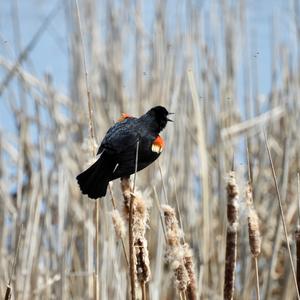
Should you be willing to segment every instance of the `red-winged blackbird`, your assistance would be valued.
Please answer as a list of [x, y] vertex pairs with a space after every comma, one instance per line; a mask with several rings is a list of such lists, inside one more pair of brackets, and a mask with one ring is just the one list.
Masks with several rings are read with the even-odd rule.
[[123, 114], [116, 124], [111, 127], [107, 132], [96, 155], [100, 154], [98, 160], [86, 170], [77, 176], [76, 178], [83, 194], [87, 194], [90, 198], [94, 199], [105, 196], [109, 181], [122, 177], [127, 177], [135, 172], [136, 162], [136, 151], [138, 143], [137, 171], [142, 170], [158, 158], [164, 146], [164, 141], [158, 134], [164, 129], [168, 121], [173, 121], [166, 117], [170, 114], [163, 106], [156, 106], [151, 109], [145, 114], [138, 118]]

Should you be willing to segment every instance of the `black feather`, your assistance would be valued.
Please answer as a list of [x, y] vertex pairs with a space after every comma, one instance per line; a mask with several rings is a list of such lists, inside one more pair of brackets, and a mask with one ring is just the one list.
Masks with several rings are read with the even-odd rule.
[[110, 180], [110, 177], [116, 165], [116, 163], [109, 155], [104, 152], [100, 156], [97, 161], [86, 170], [80, 174], [76, 178], [78, 183], [83, 194], [87, 194], [90, 198], [95, 199], [105, 196], [108, 184]]

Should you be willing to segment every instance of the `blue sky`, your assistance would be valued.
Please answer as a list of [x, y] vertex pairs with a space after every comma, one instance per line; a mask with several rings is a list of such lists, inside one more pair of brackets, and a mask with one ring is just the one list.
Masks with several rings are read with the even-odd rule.
[[[275, 38], [279, 41], [283, 41], [292, 48], [295, 47], [295, 37], [293, 1], [275, 0], [274, 1], [268, 0], [263, 1], [255, 0], [245, 1], [247, 8], [247, 30], [250, 37], [250, 52], [252, 56], [252, 60], [256, 60], [258, 71], [259, 94], [267, 95], [270, 91], [271, 73], [271, 52], [272, 22], [274, 22], [275, 33]], [[56, 89], [68, 94], [68, 40], [64, 9], [62, 7], [45, 32], [29, 56], [29, 59], [23, 64], [23, 68], [42, 80], [47, 72], [52, 75], [53, 83]], [[53, 1], [22, 0], [0, 1], [0, 53], [1, 57], [11, 62], [15, 61], [17, 56], [13, 31], [12, 11], [16, 11], [15, 7], [18, 5], [18, 10], [20, 26], [20, 40], [21, 48], [25, 47], [31, 39], [37, 29], [50, 11], [58, 3]], [[9, 111], [7, 101], [9, 101], [10, 94], [6, 92], [0, 97], [0, 128], [7, 130], [12, 130], [12, 124], [9, 118]], [[143, 16], [145, 21], [145, 26], [150, 26], [154, 11], [154, 5], [144, 4]], [[203, 15], [207, 14], [218, 1], [203, 1]], [[170, 17], [172, 20], [172, 8], [178, 9], [178, 5], [174, 5], [178, 1], [169, 1], [170, 13]], [[3, 80], [5, 73], [0, 67], [0, 80]], [[16, 93], [15, 82], [11, 84], [11, 91]], [[237, 81], [242, 85], [242, 77]]]

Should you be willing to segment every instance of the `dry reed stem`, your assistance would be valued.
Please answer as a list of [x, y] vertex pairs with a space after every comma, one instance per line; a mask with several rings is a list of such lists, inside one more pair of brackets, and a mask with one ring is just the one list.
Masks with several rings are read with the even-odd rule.
[[164, 236], [165, 240], [166, 244], [167, 243], [167, 239], [165, 225], [163, 219], [162, 211], [159, 200], [156, 189], [154, 186], [153, 189], [155, 198], [155, 202], [157, 209], [159, 213], [160, 220], [163, 231]]
[[142, 300], [147, 300], [146, 284], [144, 281], [143, 281], [141, 281], [141, 285], [142, 295]]
[[250, 248], [254, 260], [255, 270], [256, 286], [256, 290], [257, 300], [260, 300], [260, 288], [259, 281], [258, 260], [258, 256], [261, 251], [261, 237], [259, 229], [259, 220], [256, 211], [254, 207], [253, 199], [252, 180], [252, 170], [250, 162], [249, 147], [248, 138], [246, 138], [247, 165], [248, 173], [248, 183], [246, 189], [246, 203], [249, 209], [248, 214], [248, 228]]
[[[120, 234], [120, 238], [124, 255], [127, 265], [128, 267], [129, 265], [128, 257], [127, 255], [124, 241], [126, 229], [123, 218], [117, 209], [115, 201], [113, 194], [112, 187], [112, 182], [110, 182], [108, 186], [111, 197], [111, 201], [113, 206], [114, 211], [117, 211], [118, 213], [117, 214], [121, 217], [119, 218], [117, 217], [116, 224], [119, 223], [118, 230], [118, 231]], [[124, 235], [120, 233], [124, 231]], [[114, 224], [114, 219], [113, 222]], [[115, 230], [116, 232], [116, 227]], [[119, 219], [119, 222], [118, 221]], [[118, 234], [117, 235], [118, 237]]]
[[291, 252], [288, 236], [287, 228], [285, 220], [281, 198], [281, 197], [277, 181], [277, 179], [273, 162], [268, 142], [267, 137], [265, 131], [264, 132], [264, 137], [265, 143], [267, 150], [268, 155], [272, 173], [273, 178], [276, 190], [277, 197], [280, 211], [281, 218], [285, 236], [286, 241], [288, 250], [289, 258], [291, 266], [294, 282], [298, 300], [300, 300], [300, 293], [298, 289], [298, 287], [295, 269]]
[[[173, 180], [173, 181], [175, 189], [175, 195], [176, 207], [179, 219], [179, 224], [182, 231], [183, 233], [184, 231], [183, 225], [182, 218], [181, 214], [178, 200], [177, 193], [176, 181], [174, 177]], [[183, 244], [185, 244], [185, 239], [183, 234], [182, 240], [183, 238]]]
[[254, 257], [255, 270], [256, 286], [256, 292], [257, 300], [258, 300], [262, 299], [260, 297], [260, 292], [259, 277], [258, 262], [258, 257]]
[[184, 250], [180, 242], [180, 240], [182, 233], [179, 227], [175, 212], [173, 208], [168, 205], [162, 205], [161, 207], [164, 214], [165, 223], [166, 229], [167, 243], [166, 260], [170, 265], [173, 271], [175, 280], [175, 285], [179, 294], [181, 293], [185, 293], [190, 282], [189, 275], [187, 270], [185, 266], [184, 257]]
[[[75, 0], [79, 31], [81, 51], [82, 51], [83, 64], [85, 73], [85, 81], [88, 103], [88, 107], [89, 133], [92, 145], [92, 152], [94, 157], [96, 154], [96, 150], [94, 140], [95, 142], [95, 135], [93, 121], [93, 117], [92, 102], [90, 90], [89, 85], [89, 81], [87, 67], [85, 54], [84, 47], [83, 35], [82, 31], [80, 14], [77, 0]], [[94, 215], [95, 237], [94, 242], [95, 260], [94, 283], [94, 300], [98, 300], [100, 296], [99, 291], [99, 260], [99, 202], [96, 198], [94, 209]]]
[[199, 157], [201, 157], [200, 172], [201, 183], [202, 189], [202, 216], [203, 224], [201, 225], [203, 242], [201, 243], [205, 270], [204, 274], [208, 279], [209, 265], [208, 263], [209, 259], [209, 254], [211, 246], [211, 224], [210, 215], [211, 199], [210, 195], [209, 168], [208, 164], [209, 160], [208, 153], [206, 146], [207, 144], [205, 130], [206, 129], [205, 116], [203, 109], [201, 106], [201, 102], [199, 98], [197, 86], [193, 70], [190, 67], [187, 72], [188, 82], [192, 98], [193, 107], [195, 116], [197, 121], [195, 125], [197, 130], [197, 145], [199, 153]]
[[14, 257], [13, 264], [12, 264], [8, 282], [4, 299], [7, 300], [11, 299], [12, 294], [12, 290], [11, 283], [13, 275], [15, 271], [17, 260], [20, 248], [21, 240], [23, 232], [23, 224], [21, 224], [20, 230], [18, 238], [17, 246], [16, 251]]
[[235, 124], [232, 126], [223, 128], [221, 131], [221, 135], [224, 140], [238, 136], [244, 133], [244, 134], [251, 131], [252, 130], [257, 132], [259, 131], [261, 127], [270, 122], [277, 122], [285, 115], [286, 111], [284, 106], [279, 106], [272, 109], [253, 118], [237, 124]]
[[162, 168], [161, 168], [159, 160], [158, 161], [158, 165], [161, 178], [162, 185], [163, 189], [164, 196], [166, 204], [168, 204], [168, 199], [165, 185], [164, 180], [163, 174], [162, 172]]
[[42, 35], [47, 29], [49, 25], [58, 12], [61, 7], [59, 6], [62, 5], [58, 2], [48, 15], [44, 20], [41, 25], [32, 38], [28, 44], [24, 49], [19, 55], [16, 62], [9, 72], [6, 75], [0, 84], [0, 96], [3, 94], [4, 90], [8, 87], [10, 82], [13, 78], [18, 69], [18, 68], [22, 63], [27, 58], [29, 53], [33, 50], [34, 47], [41, 37]]
[[[254, 74], [252, 52], [256, 45], [250, 45], [252, 37], [247, 34], [245, 18], [253, 9], [242, 0], [229, 5], [225, 0], [220, 4], [230, 8], [219, 18], [219, 5], [207, 5], [208, 18], [195, 1], [186, 2], [184, 13], [179, 13], [175, 28], [172, 20], [175, 16], [162, 1], [149, 11], [150, 23], [144, 17], [145, 4], [141, 1], [103, 1], [104, 11], [96, 0], [78, 1], [82, 22], [91, 92], [93, 98], [94, 124], [102, 135], [117, 111], [130, 110], [141, 113], [159, 103], [176, 112], [177, 123], [166, 128], [168, 140], [174, 147], [165, 148], [166, 167], [161, 163], [167, 192], [172, 190], [171, 174], [176, 174], [178, 199], [188, 199], [189, 205], [183, 205], [182, 218], [189, 221], [185, 226], [197, 249], [209, 248], [208, 264], [203, 265], [202, 257], [195, 256], [200, 271], [199, 286], [205, 299], [217, 299], [223, 292], [223, 280], [219, 280], [220, 265], [224, 255], [220, 251], [224, 226], [220, 220], [224, 211], [218, 200], [222, 198], [225, 155], [230, 149], [224, 138], [231, 136], [237, 144], [246, 134], [252, 138], [250, 153], [253, 159], [253, 178], [257, 210], [263, 221], [264, 239], [263, 250], [259, 257], [261, 288], [266, 299], [269, 269], [270, 299], [292, 299], [294, 290], [290, 267], [284, 252], [285, 243], [282, 239], [280, 213], [274, 202], [275, 188], [265, 167], [265, 153], [261, 146], [261, 137], [255, 134], [263, 123], [270, 122], [273, 131], [268, 138], [277, 160], [273, 157], [282, 199], [286, 204], [290, 216], [294, 216], [296, 202], [290, 196], [295, 194], [296, 187], [290, 178], [299, 168], [299, 74], [300, 51], [294, 51], [289, 42], [276, 38], [277, 18], [274, 14], [274, 37], [272, 45], [272, 87], [260, 96], [259, 84], [254, 92], [251, 84], [252, 78], [258, 84], [259, 73]], [[90, 206], [95, 205], [81, 197], [73, 178], [87, 153], [80, 148], [84, 137], [88, 132], [87, 103], [80, 47], [80, 39], [74, 1], [63, 1], [64, 13], [55, 15], [56, 28], [66, 23], [66, 30], [44, 31], [42, 38], [56, 44], [60, 50], [60, 59], [69, 60], [68, 69], [64, 68], [57, 74], [57, 62], [47, 71], [54, 81], [49, 94], [49, 80], [32, 76], [19, 65], [14, 74], [23, 83], [24, 97], [19, 97], [17, 82], [13, 79], [4, 91], [1, 112], [6, 117], [1, 119], [0, 174], [0, 248], [3, 257], [14, 255], [11, 251], [14, 247], [16, 234], [20, 215], [28, 231], [26, 247], [20, 249], [17, 268], [11, 284], [13, 297], [28, 299], [89, 299], [87, 284], [93, 278], [94, 262], [94, 226], [91, 222]], [[108, 236], [105, 210], [100, 210], [99, 243], [101, 267], [99, 273], [101, 299], [124, 299], [127, 267], [122, 256], [117, 255], [113, 236]], [[224, 59], [225, 39], [221, 38], [227, 21], [233, 22], [236, 45], [245, 50], [232, 62], [234, 70], [241, 66], [245, 83], [236, 72], [233, 85], [238, 82], [245, 95], [244, 103], [235, 101], [236, 108], [246, 112], [245, 122], [224, 128], [220, 122], [227, 113], [225, 95], [227, 82], [231, 80], [220, 66], [228, 62]], [[215, 248], [203, 243], [204, 210], [199, 213], [199, 197], [202, 191], [199, 175], [203, 158], [197, 140], [198, 115], [189, 101], [179, 101], [190, 97], [185, 70], [193, 66], [199, 105], [203, 113], [204, 133], [209, 142], [202, 144], [208, 148], [206, 162], [209, 166], [205, 176], [209, 179], [211, 233], [209, 237]], [[155, 275], [150, 285], [152, 295], [157, 299], [174, 299], [174, 291], [166, 288], [167, 269], [161, 265], [163, 238], [156, 239], [156, 219], [150, 223], [154, 230], [149, 231]], [[2, 79], [11, 71], [21, 51], [15, 51], [10, 31], [0, 36], [3, 49], [0, 60]], [[140, 174], [138, 185], [144, 188], [151, 182], [156, 187], [160, 199], [165, 202], [163, 187], [159, 176], [152, 176], [151, 168]], [[252, 297], [252, 277], [247, 278], [242, 268], [236, 275], [245, 299]], [[40, 50], [41, 37], [32, 52], [22, 62], [24, 67], [44, 73], [35, 57]], [[16, 128], [27, 122], [30, 130], [25, 138], [28, 145], [22, 153], [23, 139], [10, 127], [13, 122]], [[64, 263], [66, 277], [35, 294], [39, 287], [44, 287]], [[19, 6], [20, 18], [24, 20], [24, 12], [20, 1], [7, 1], [8, 15], [14, 16], [13, 6]], [[295, 14], [295, 34], [291, 35], [293, 41], [300, 41], [300, 16], [298, 8]], [[137, 38], [141, 66], [135, 58], [137, 49], [129, 54], [132, 68], [128, 68], [128, 54]], [[141, 18], [136, 22], [129, 17], [137, 5], [141, 6]], [[64, 170], [65, 192], [57, 184], [60, 170]], [[3, 259], [0, 266], [1, 275], [6, 273], [10, 259]], [[39, 16], [44, 19], [52, 7], [47, 6], [46, 10], [35, 7]], [[39, 120], [31, 109], [37, 102], [43, 114]], [[239, 260], [240, 265], [250, 267], [248, 256], [240, 255]], [[33, 18], [32, 37], [38, 29], [40, 19]], [[292, 132], [289, 147], [280, 147], [288, 135], [287, 131]], [[27, 175], [22, 163], [26, 163], [27, 157], [33, 173]], [[294, 218], [286, 218], [287, 226], [295, 230]], [[6, 287], [5, 276], [1, 276], [2, 297]], [[38, 136], [45, 145], [45, 151], [39, 151]], [[16, 58], [12, 65], [3, 66], [9, 58]], [[59, 243], [64, 240], [72, 240], [68, 247]], [[135, 75], [142, 86], [135, 88]], [[68, 203], [70, 198], [72, 202], [61, 210], [61, 203]], [[38, 165], [47, 162], [43, 172]], [[22, 168], [23, 177], [14, 172]], [[21, 47], [28, 44], [24, 35]], [[69, 77], [69, 84], [59, 80]], [[287, 19], [284, 10], [279, 18]], [[139, 70], [131, 77], [136, 65]], [[169, 200], [174, 200], [174, 195], [168, 194]], [[37, 203], [35, 194], [43, 200]], [[29, 178], [31, 185], [23, 186]], [[43, 192], [39, 192], [42, 178]], [[68, 97], [58, 91], [65, 90]], [[274, 248], [274, 235], [278, 241]], [[272, 264], [269, 259], [275, 252]], [[255, 100], [250, 102], [253, 91]], [[199, 50], [203, 60], [198, 59]], [[38, 123], [41, 129], [36, 133]], [[207, 29], [208, 35], [201, 34]], [[283, 131], [288, 120], [289, 126]], [[116, 259], [104, 259], [111, 256]]]
[[235, 274], [237, 254], [237, 243], [238, 221], [239, 195], [238, 188], [235, 177], [235, 172], [231, 171], [228, 178], [227, 187], [227, 217], [228, 221], [226, 241], [225, 267], [224, 292], [224, 299], [229, 300], [233, 299], [235, 282]]
[[116, 235], [118, 239], [122, 239], [124, 238], [126, 233], [126, 229], [124, 221], [120, 213], [117, 209], [114, 209], [111, 213], [113, 223]]

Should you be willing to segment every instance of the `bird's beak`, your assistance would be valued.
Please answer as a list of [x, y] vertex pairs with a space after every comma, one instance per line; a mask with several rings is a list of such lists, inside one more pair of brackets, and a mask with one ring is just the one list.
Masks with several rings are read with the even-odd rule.
[[[168, 118], [167, 117], [167, 121], [171, 122], [175, 122], [174, 121]], [[168, 115], [172, 115], [176, 113], [168, 113]]]

